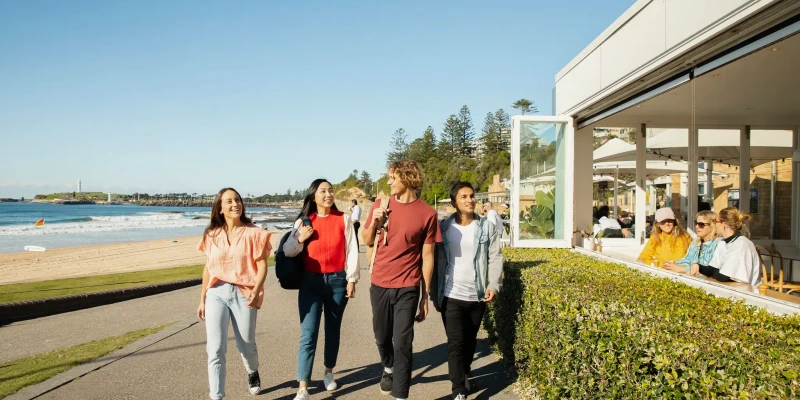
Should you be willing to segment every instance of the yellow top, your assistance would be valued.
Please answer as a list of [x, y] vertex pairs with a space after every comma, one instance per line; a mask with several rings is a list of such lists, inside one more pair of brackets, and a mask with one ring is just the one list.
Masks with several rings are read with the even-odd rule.
[[655, 236], [651, 236], [639, 256], [646, 265], [651, 265], [653, 261], [653, 256], [657, 257], [658, 262], [657, 266], [663, 269], [665, 261], [678, 261], [686, 255], [691, 240], [689, 236], [685, 234], [675, 239], [669, 234], [662, 232], [659, 235], [660, 241], [657, 245], [655, 241]]

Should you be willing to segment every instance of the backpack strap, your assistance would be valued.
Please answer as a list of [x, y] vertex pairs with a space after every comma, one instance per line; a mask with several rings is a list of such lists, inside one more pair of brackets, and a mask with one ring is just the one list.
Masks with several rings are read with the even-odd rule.
[[[388, 226], [388, 217], [384, 216], [381, 220], [376, 228], [375, 238], [377, 238], [380, 234], [384, 230], [383, 239], [384, 245], [388, 245], [387, 238], [388, 234], [385, 230]], [[373, 249], [369, 263], [370, 272], [372, 272], [373, 267], [379, 245], [378, 241], [374, 241]], [[380, 207], [388, 210], [389, 206], [389, 198], [381, 198]]]

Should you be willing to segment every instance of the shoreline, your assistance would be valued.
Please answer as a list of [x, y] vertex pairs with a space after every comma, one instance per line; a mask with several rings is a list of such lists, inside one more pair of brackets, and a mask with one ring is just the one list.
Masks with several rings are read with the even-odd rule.
[[[195, 235], [162, 239], [130, 242], [115, 244], [105, 244], [49, 249], [44, 252], [17, 252], [0, 254], [0, 285], [28, 282], [128, 272], [152, 270], [193, 265], [205, 264], [206, 256], [195, 248], [201, 239], [201, 235]], [[281, 232], [271, 231], [272, 235], [270, 241], [274, 250], [281, 236]]]

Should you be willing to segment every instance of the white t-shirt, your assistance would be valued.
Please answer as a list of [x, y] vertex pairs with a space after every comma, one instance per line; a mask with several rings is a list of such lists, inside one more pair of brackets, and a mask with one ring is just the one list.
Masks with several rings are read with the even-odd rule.
[[351, 212], [352, 212], [351, 217], [353, 222], [359, 222], [361, 218], [361, 210], [359, 206], [358, 205], [354, 205], [353, 207], [352, 205]]
[[447, 275], [451, 277], [447, 282], [444, 289], [444, 296], [464, 301], [479, 301], [477, 294], [477, 289], [475, 283], [476, 275], [473, 258], [474, 252], [474, 238], [479, 221], [475, 220], [467, 226], [462, 226], [454, 222], [450, 226], [446, 233], [448, 241], [449, 253], [448, 268]]
[[714, 267], [719, 268], [721, 274], [727, 276], [734, 281], [749, 284], [753, 286], [757, 286], [761, 280], [761, 262], [754, 245], [748, 238], [741, 236], [726, 244], [721, 252], [719, 246], [712, 259], [711, 264]]

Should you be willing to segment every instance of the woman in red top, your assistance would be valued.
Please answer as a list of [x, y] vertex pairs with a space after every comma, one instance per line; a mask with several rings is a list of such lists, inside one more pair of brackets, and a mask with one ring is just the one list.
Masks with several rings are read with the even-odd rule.
[[[340, 328], [347, 300], [355, 296], [355, 285], [359, 278], [359, 253], [354, 228], [349, 216], [338, 210], [335, 204], [333, 186], [325, 179], [316, 179], [310, 186], [305, 197], [303, 206], [290, 238], [284, 245], [285, 256], [294, 257], [301, 253], [306, 271], [298, 293], [298, 304], [301, 327], [301, 335], [298, 356], [298, 375], [299, 389], [295, 400], [308, 400], [310, 396], [307, 389], [316, 350], [321, 314], [325, 312], [325, 340], [323, 385], [330, 392], [338, 387], [334, 379], [333, 372], [337, 359], [340, 341]], [[312, 226], [305, 226], [301, 220], [307, 216]]]

